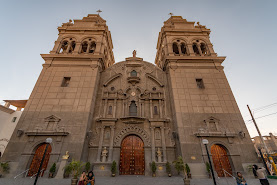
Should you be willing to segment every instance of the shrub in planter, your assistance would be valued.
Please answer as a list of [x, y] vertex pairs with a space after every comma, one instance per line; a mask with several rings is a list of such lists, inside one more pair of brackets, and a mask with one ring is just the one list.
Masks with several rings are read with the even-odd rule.
[[50, 169], [49, 172], [49, 177], [52, 178], [54, 177], [54, 173], [56, 172], [56, 163], [53, 163], [53, 164]]
[[64, 178], [68, 178], [72, 171], [71, 166], [67, 165], [64, 169]]
[[91, 166], [90, 162], [87, 162], [85, 165], [85, 171], [88, 173], [90, 170]]
[[9, 173], [10, 165], [9, 167], [9, 162], [0, 162], [0, 177], [4, 176], [3, 175], [3, 174], [8, 173]]
[[178, 173], [179, 176], [180, 174], [181, 173], [179, 172], [184, 171], [184, 164], [183, 160], [181, 156], [180, 156], [176, 159], [178, 160], [173, 161], [174, 166]]
[[151, 164], [152, 176], [155, 177], [156, 176], [156, 172], [157, 168], [156, 163], [153, 161]]
[[191, 178], [190, 168], [186, 162], [185, 166], [185, 170], [187, 174], [188, 178]]
[[115, 177], [117, 169], [115, 168], [117, 168], [116, 164], [117, 166], [116, 161], [113, 161], [112, 164], [111, 168], [112, 176], [113, 177]]
[[172, 176], [171, 171], [171, 166], [169, 162], [167, 162], [166, 165], [166, 172], [167, 172], [169, 177], [171, 177]]
[[71, 183], [72, 185], [75, 184], [73, 185], [77, 184], [78, 180], [78, 176], [80, 175], [82, 168], [84, 165], [81, 161], [77, 161], [73, 159], [72, 160], [68, 165], [68, 167], [69, 165], [68, 170], [70, 170], [72, 174], [72, 178]]
[[206, 164], [206, 170], [209, 178], [211, 178], [211, 170], [210, 165], [207, 161]]

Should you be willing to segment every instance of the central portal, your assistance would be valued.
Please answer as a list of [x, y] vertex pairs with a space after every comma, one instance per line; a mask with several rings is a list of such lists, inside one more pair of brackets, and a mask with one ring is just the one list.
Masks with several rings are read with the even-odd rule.
[[129, 135], [123, 139], [121, 146], [120, 161], [120, 175], [144, 175], [145, 162], [144, 157], [144, 144], [141, 138], [135, 135]]

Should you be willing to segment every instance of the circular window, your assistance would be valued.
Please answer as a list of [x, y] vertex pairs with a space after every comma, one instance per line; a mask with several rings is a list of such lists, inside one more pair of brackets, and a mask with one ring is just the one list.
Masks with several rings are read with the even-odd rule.
[[156, 87], [153, 87], [152, 90], [155, 91], [156, 91]]
[[111, 91], [114, 91], [115, 89], [115, 87], [111, 87]]
[[91, 39], [88, 40], [91, 41]]
[[196, 42], [199, 42], [199, 40], [196, 40]]
[[177, 40], [177, 42], [180, 42], [180, 40]]
[[72, 40], [72, 38], [69, 39]]

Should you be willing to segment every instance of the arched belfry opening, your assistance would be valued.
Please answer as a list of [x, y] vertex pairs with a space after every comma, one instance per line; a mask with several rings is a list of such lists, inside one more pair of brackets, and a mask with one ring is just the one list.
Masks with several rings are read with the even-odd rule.
[[119, 168], [120, 172], [120, 175], [144, 175], [145, 166], [144, 151], [144, 145], [143, 141], [139, 136], [135, 135], [127, 135], [122, 141], [121, 145], [120, 160], [120, 164]]

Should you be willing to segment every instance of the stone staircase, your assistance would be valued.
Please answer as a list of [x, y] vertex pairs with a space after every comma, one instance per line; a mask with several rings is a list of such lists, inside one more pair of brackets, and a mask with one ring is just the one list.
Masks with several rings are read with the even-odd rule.
[[[184, 185], [184, 183], [182, 177], [175, 176], [173, 177], [158, 177], [152, 178], [154, 177], [136, 176], [118, 176], [114, 178], [112, 177], [96, 177], [96, 184], [94, 185]], [[19, 178], [15, 180], [10, 178], [0, 178], [0, 185], [31, 185], [33, 184], [35, 179], [33, 178]], [[69, 179], [57, 179], [39, 178], [37, 185], [71, 185], [71, 180]], [[191, 179], [191, 185], [213, 185], [213, 183], [212, 179]], [[217, 179], [217, 185], [237, 185], [234, 179], [230, 178], [219, 178], [221, 179]], [[259, 180], [255, 179], [247, 179], [248, 185], [260, 185]], [[270, 179], [270, 185], [277, 185], [277, 179]]]

